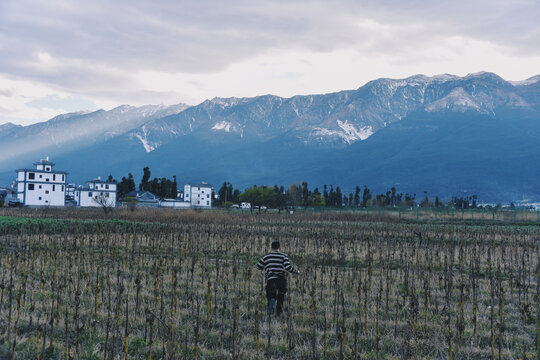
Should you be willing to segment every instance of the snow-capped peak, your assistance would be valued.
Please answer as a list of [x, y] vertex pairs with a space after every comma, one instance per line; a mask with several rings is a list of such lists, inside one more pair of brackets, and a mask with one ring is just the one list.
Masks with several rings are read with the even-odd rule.
[[241, 98], [232, 97], [228, 98], [226, 98], [214, 97], [211, 101], [216, 104], [220, 105], [224, 107], [229, 107], [238, 104], [241, 99]]
[[537, 75], [530, 78], [524, 80], [516, 81], [509, 81], [512, 85], [517, 86], [525, 86], [534, 84], [540, 81], [540, 75]]

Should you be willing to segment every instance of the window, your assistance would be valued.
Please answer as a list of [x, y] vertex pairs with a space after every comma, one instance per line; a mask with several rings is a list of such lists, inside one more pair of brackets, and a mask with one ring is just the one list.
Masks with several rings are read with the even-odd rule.
[[50, 171], [51, 168], [50, 167], [46, 167], [46, 171]]
[[88, 195], [88, 197], [92, 197], [92, 192], [89, 192]]
[[39, 178], [42, 178], [42, 174], [41, 175], [40, 173]]
[[34, 184], [28, 184], [28, 190], [33, 191], [35, 186]]
[[42, 185], [39, 185], [39, 189], [42, 189]]
[[109, 193], [105, 193], [105, 197], [109, 198]]
[[206, 201], [206, 205], [209, 205], [209, 201]]
[[55, 185], [52, 185], [52, 191], [55, 191]]
[[28, 175], [28, 179], [32, 179], [31, 180], [35, 179], [35, 173], [29, 173]]
[[64, 181], [64, 175], [62, 175], [62, 181]]
[[53, 174], [53, 181], [55, 181], [56, 176], [57, 175]]
[[64, 191], [64, 185], [62, 185], [61, 190], [62, 191]]
[[51, 180], [48, 178], [46, 178], [46, 182], [49, 182]]
[[38, 200], [42, 200], [42, 197], [39, 197]]
[[46, 189], [45, 194], [49, 194], [49, 190], [47, 190]]
[[109, 189], [109, 185], [107, 183], [105, 186], [105, 189]]
[[211, 195], [207, 194], [207, 198], [209, 198], [209, 196]]

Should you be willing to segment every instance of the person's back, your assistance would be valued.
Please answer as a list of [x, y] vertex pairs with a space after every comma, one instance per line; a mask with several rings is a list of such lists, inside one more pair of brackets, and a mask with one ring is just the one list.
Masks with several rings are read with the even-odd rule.
[[279, 250], [280, 246], [279, 241], [274, 241], [272, 244], [272, 251], [260, 259], [256, 266], [260, 270], [264, 270], [267, 282], [266, 291], [268, 302], [268, 310], [271, 315], [274, 311], [274, 304], [275, 306], [276, 314], [278, 315], [282, 312], [285, 293], [287, 292], [287, 284], [285, 274], [286, 271], [296, 274], [300, 273], [291, 264], [287, 255]]
[[288, 256], [284, 253], [278, 250], [274, 250], [269, 253], [260, 259], [259, 263], [257, 263], [257, 267], [261, 270], [265, 270], [266, 279], [268, 280], [282, 276], [285, 276], [285, 270], [293, 273], [297, 273], [297, 271], [290, 263]]

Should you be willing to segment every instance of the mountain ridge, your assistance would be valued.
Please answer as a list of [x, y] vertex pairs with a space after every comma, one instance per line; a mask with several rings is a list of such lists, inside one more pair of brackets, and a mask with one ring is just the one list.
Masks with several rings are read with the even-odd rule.
[[[445, 131], [453, 134], [455, 144], [471, 148], [472, 153], [484, 154], [478, 160], [489, 164], [491, 160], [481, 148], [475, 149], [475, 138], [455, 131], [449, 124], [452, 118], [466, 132], [482, 131], [478, 144], [494, 146], [512, 152], [504, 143], [504, 137], [510, 134], [526, 142], [536, 149], [536, 145], [527, 138], [527, 131], [536, 133], [540, 110], [540, 83], [532, 77], [525, 83], [513, 84], [492, 73], [480, 72], [461, 77], [449, 74], [432, 76], [414, 75], [404, 79], [383, 78], [371, 81], [356, 89], [323, 94], [301, 95], [285, 98], [273, 95], [239, 98], [212, 98], [194, 106], [162, 107], [132, 107], [124, 105], [108, 111], [100, 110], [91, 113], [67, 116], [61, 121], [102, 125], [113, 118], [118, 122], [93, 133], [76, 136], [78, 146], [72, 146], [69, 139], [59, 138], [53, 146], [13, 157], [11, 164], [50, 155], [69, 166], [76, 182], [114, 171], [118, 178], [130, 171], [135, 174], [146, 165], [160, 174], [182, 173], [188, 180], [230, 181], [242, 186], [250, 186], [256, 178], [268, 184], [278, 181], [282, 183], [307, 180], [318, 185], [329, 183], [331, 179], [345, 187], [354, 186], [354, 176], [360, 184], [363, 179], [388, 184], [399, 181], [407, 189], [415, 182], [419, 188], [442, 189], [425, 185], [444, 182], [440, 176], [426, 174], [423, 181], [420, 166], [411, 184], [395, 179], [385, 166], [397, 169], [406, 165], [415, 167], [412, 156], [426, 160], [424, 168], [432, 172], [440, 166], [430, 154], [438, 154], [442, 163], [452, 164], [452, 169], [459, 169], [460, 160], [466, 169], [470, 163], [451, 156], [451, 150], [436, 145], [451, 143]], [[404, 146], [403, 164], [391, 161], [392, 137], [402, 145], [410, 138], [417, 139], [415, 132], [436, 137], [417, 150]], [[469, 188], [481, 189], [482, 182], [489, 191], [489, 197], [497, 198], [497, 184], [512, 186], [507, 180], [509, 175], [492, 169], [491, 173], [502, 178], [489, 179], [490, 173], [481, 173]], [[374, 175], [347, 168], [347, 161], [370, 153], [373, 161], [354, 165], [370, 169]], [[502, 163], [530, 177], [530, 164], [522, 164], [516, 168], [502, 151], [497, 153]], [[3, 130], [0, 126], [0, 145], [10, 130], [11, 137], [27, 138], [25, 127]], [[517, 195], [519, 187], [526, 188], [527, 197], [540, 194], [520, 180], [515, 189], [504, 193]], [[5, 179], [8, 162], [0, 160], [0, 180]], [[455, 187], [465, 189], [470, 178], [463, 177]], [[511, 124], [519, 124], [524, 130], [514, 131]], [[59, 120], [47, 123], [53, 129]], [[526, 153], [525, 159], [536, 159], [533, 155]], [[507, 132], [500, 132], [495, 126], [506, 128]], [[80, 159], [85, 159], [85, 167], [79, 165]], [[94, 164], [96, 157], [100, 159], [99, 166]], [[512, 140], [513, 147], [521, 142]], [[116, 155], [107, 159], [107, 153]]]

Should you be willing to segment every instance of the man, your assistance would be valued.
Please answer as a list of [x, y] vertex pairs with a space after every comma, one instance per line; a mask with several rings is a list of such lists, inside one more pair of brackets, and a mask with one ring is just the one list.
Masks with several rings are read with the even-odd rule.
[[266, 296], [268, 300], [268, 312], [271, 316], [275, 310], [276, 315], [280, 315], [283, 310], [283, 305], [285, 294], [287, 291], [287, 283], [285, 275], [285, 270], [286, 270], [294, 274], [299, 274], [299, 271], [292, 266], [287, 255], [280, 251], [280, 245], [279, 241], [273, 241], [271, 245], [272, 251], [260, 259], [256, 266], [260, 270], [264, 269], [267, 282], [266, 287]]

